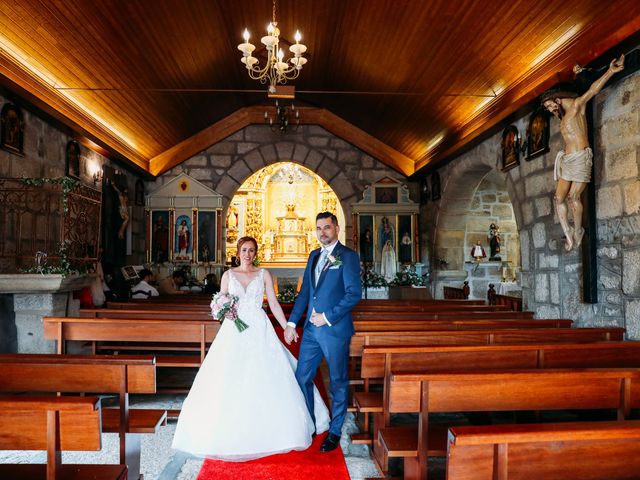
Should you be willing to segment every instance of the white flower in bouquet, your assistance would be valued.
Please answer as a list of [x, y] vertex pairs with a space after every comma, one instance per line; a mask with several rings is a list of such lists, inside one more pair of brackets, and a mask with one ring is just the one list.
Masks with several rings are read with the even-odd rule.
[[222, 293], [218, 292], [213, 297], [210, 307], [213, 318], [221, 322], [228, 320], [233, 321], [240, 333], [250, 327], [238, 317], [237, 308], [238, 310], [238, 297], [227, 293]]

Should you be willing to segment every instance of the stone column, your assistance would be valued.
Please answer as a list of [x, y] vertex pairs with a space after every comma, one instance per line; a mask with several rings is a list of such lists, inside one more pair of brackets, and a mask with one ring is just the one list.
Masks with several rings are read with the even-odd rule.
[[43, 316], [67, 316], [67, 306], [71, 297], [71, 292], [58, 293], [28, 294], [21, 293], [14, 295], [14, 303], [15, 321], [17, 332], [17, 343], [18, 353], [56, 353], [55, 341], [44, 339], [43, 322]]

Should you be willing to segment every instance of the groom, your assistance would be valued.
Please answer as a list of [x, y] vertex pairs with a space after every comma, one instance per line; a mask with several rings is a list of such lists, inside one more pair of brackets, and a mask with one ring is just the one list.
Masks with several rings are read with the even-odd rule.
[[360, 264], [358, 254], [338, 242], [339, 227], [337, 217], [329, 212], [320, 212], [316, 218], [316, 233], [322, 248], [311, 252], [304, 274], [302, 286], [291, 314], [284, 334], [285, 340], [289, 344], [296, 339], [296, 326], [304, 314], [304, 333], [300, 348], [296, 377], [304, 395], [308, 409], [315, 423], [314, 408], [313, 381], [323, 356], [328, 363], [330, 379], [330, 394], [332, 401], [332, 418], [328, 435], [322, 444], [320, 450], [326, 452], [334, 450], [339, 444], [342, 426], [346, 415], [349, 389], [348, 369], [350, 340], [354, 330], [351, 311], [361, 298]]

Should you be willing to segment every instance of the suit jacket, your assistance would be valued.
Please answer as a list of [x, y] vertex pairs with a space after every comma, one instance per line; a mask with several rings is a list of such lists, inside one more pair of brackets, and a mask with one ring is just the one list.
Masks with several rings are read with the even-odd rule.
[[315, 268], [318, 261], [321, 249], [317, 249], [311, 252], [306, 266], [300, 291], [288, 321], [297, 325], [304, 314], [305, 327], [310, 318], [313, 310], [319, 313], [324, 313], [331, 326], [325, 325], [320, 328], [323, 333], [341, 337], [351, 337], [354, 332], [353, 322], [351, 312], [354, 306], [360, 301], [362, 294], [360, 275], [360, 261], [357, 253], [338, 242], [331, 255], [342, 265], [332, 265], [328, 258], [316, 286], [315, 279]]

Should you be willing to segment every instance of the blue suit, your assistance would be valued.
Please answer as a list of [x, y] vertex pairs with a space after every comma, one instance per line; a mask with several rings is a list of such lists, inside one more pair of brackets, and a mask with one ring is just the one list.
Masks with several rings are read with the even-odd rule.
[[[329, 431], [339, 437], [347, 410], [349, 386], [348, 370], [350, 341], [354, 331], [351, 310], [361, 300], [360, 261], [357, 253], [337, 242], [331, 255], [342, 265], [333, 265], [328, 258], [316, 285], [315, 272], [321, 249], [317, 249], [311, 252], [304, 274], [302, 286], [288, 321], [297, 324], [304, 318], [304, 328], [296, 373], [296, 378], [303, 392], [310, 413], [314, 421], [313, 382], [319, 365], [323, 357], [328, 361], [330, 380], [330, 393], [332, 401], [332, 418]], [[310, 322], [312, 311], [323, 313], [330, 324], [317, 327]]]

